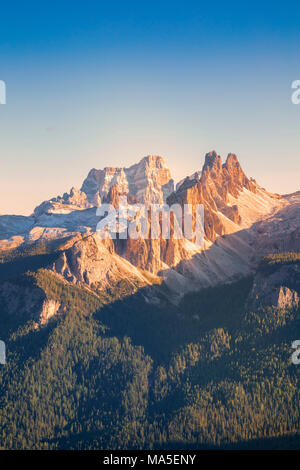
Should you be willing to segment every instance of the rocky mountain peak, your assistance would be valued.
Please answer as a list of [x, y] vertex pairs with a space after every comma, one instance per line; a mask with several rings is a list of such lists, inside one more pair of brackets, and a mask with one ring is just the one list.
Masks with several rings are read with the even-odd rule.
[[238, 159], [236, 155], [232, 153], [229, 153], [227, 157], [226, 161], [224, 165], [224, 167], [229, 168], [235, 166], [240, 166]]
[[203, 167], [202, 172], [209, 171], [220, 172], [222, 168], [222, 160], [220, 156], [215, 152], [217, 151], [211, 151], [205, 155], [205, 162]]
[[[95, 195], [98, 194], [101, 201], [109, 202], [111, 193], [116, 200], [116, 194], [128, 195], [128, 197], [142, 203], [163, 203], [168, 195], [174, 190], [174, 183], [171, 177], [170, 171], [163, 158], [157, 155], [149, 155], [141, 159], [139, 163], [133, 165], [128, 168], [110, 167], [106, 167], [102, 170], [92, 169], [83, 183], [82, 190], [86, 195], [89, 201], [93, 203], [95, 199]], [[113, 191], [110, 190], [114, 187]]]
[[163, 168], [167, 168], [166, 162], [165, 162], [164, 158], [158, 155], [154, 155], [150, 154], [141, 159], [141, 160], [138, 165], [144, 164], [148, 166], [149, 167]]
[[[261, 193], [259, 197], [268, 198], [268, 207], [271, 195], [258, 186], [254, 180], [248, 178], [243, 171], [236, 155], [230, 152], [224, 164], [222, 164], [222, 160], [215, 150], [205, 154], [205, 159], [202, 171], [195, 174], [202, 175], [199, 177], [188, 177], [179, 185], [177, 191], [170, 196], [168, 200], [169, 204], [177, 203], [182, 204], [203, 204], [205, 209], [205, 232], [207, 240], [214, 242], [218, 236], [233, 232], [244, 226], [248, 223], [247, 217], [251, 216], [252, 212], [258, 201], [251, 194]], [[239, 199], [245, 199], [240, 210]], [[249, 206], [249, 210], [245, 208]]]

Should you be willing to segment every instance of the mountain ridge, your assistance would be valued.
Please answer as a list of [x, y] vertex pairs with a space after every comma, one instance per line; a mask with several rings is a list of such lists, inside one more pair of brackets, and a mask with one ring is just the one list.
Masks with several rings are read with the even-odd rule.
[[[128, 277], [128, 267], [134, 278], [139, 277], [135, 270], [141, 270], [151, 276], [159, 276], [179, 297], [186, 291], [223, 282], [229, 282], [240, 276], [247, 276], [265, 253], [263, 243], [267, 244], [271, 253], [280, 237], [285, 235], [287, 245], [291, 226], [297, 233], [297, 216], [300, 197], [296, 194], [289, 196], [282, 196], [270, 193], [258, 185], [253, 178], [248, 178], [243, 171], [236, 155], [230, 152], [224, 163], [214, 150], [206, 154], [202, 170], [195, 173], [190, 177], [186, 177], [176, 189], [170, 172], [162, 156], [150, 155], [128, 168], [117, 168], [107, 167], [102, 170], [91, 169], [80, 190], [73, 188], [62, 196], [45, 201], [35, 209], [33, 215], [27, 218], [20, 218], [5, 216], [0, 217], [1, 238], [0, 249], [7, 250], [44, 240], [45, 242], [57, 239], [69, 238], [77, 241], [78, 235], [85, 237], [94, 236], [99, 219], [96, 215], [96, 207], [100, 202], [117, 206], [120, 196], [126, 196], [129, 204], [144, 203], [147, 207], [159, 203], [177, 204], [204, 205], [204, 227], [205, 233], [204, 248], [200, 249], [193, 241], [185, 238], [175, 239], [172, 233], [169, 239], [162, 238], [161, 225], [158, 239], [153, 239], [149, 236], [145, 238], [121, 240], [117, 238], [110, 243], [110, 261], [113, 266], [116, 255], [130, 264], [124, 267], [123, 277]], [[287, 227], [282, 235], [278, 232], [271, 233], [271, 229], [276, 223], [276, 215], [282, 213], [282, 225]], [[103, 262], [103, 266], [97, 265], [104, 273], [110, 271], [108, 264]], [[97, 242], [98, 250], [102, 249], [102, 244]], [[252, 248], [257, 244], [259, 250]], [[290, 246], [296, 245], [291, 241]]]

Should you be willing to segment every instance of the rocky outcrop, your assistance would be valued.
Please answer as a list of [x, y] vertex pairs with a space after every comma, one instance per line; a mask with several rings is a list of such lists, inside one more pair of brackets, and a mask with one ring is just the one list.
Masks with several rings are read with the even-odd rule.
[[296, 264], [284, 265], [277, 269], [271, 274], [267, 275], [263, 272], [258, 272], [255, 276], [252, 289], [247, 300], [247, 309], [256, 309], [260, 307], [275, 307], [281, 309], [297, 309], [299, 305], [300, 281], [300, 264]]
[[276, 289], [273, 295], [273, 300], [272, 304], [274, 304], [279, 308], [283, 309], [287, 308], [290, 309], [294, 309], [298, 308], [299, 302], [299, 296], [297, 292], [288, 288], [288, 287], [281, 286], [280, 288]]
[[196, 245], [191, 244], [185, 239], [176, 239], [172, 236], [167, 240], [163, 238], [160, 231], [160, 237], [157, 239], [151, 239], [150, 237], [146, 239], [140, 238], [136, 240], [131, 238], [124, 240], [116, 240], [114, 241], [116, 252], [126, 259], [135, 266], [139, 267], [152, 273], [156, 274], [160, 272], [162, 274], [169, 269], [177, 266], [184, 259], [191, 259], [198, 251]]
[[40, 315], [39, 321], [40, 325], [46, 325], [53, 317], [59, 313], [59, 310], [61, 306], [61, 303], [57, 301], [53, 300], [47, 300], [45, 301], [44, 301]]
[[76, 242], [69, 248], [61, 253], [51, 267], [52, 271], [60, 276], [67, 281], [76, 284], [81, 284], [95, 289], [101, 291], [112, 288], [118, 289], [118, 285], [126, 283], [133, 289], [147, 285], [158, 281], [154, 276], [144, 275], [142, 271], [131, 264], [125, 259], [119, 256], [115, 251], [113, 242], [109, 239], [103, 240], [96, 234], [94, 234]]

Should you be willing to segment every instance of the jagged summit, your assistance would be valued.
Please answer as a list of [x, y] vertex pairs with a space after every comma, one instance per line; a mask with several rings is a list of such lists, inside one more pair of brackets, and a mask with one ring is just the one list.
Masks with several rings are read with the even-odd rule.
[[226, 161], [224, 165], [226, 166], [230, 165], [229, 166], [236, 164], [239, 164], [238, 158], [237, 158], [236, 154], [230, 153], [227, 156]]
[[174, 183], [170, 171], [163, 158], [157, 155], [149, 155], [141, 159], [139, 163], [133, 165], [128, 168], [120, 168], [106, 167], [102, 170], [92, 169], [84, 181], [81, 189], [86, 195], [90, 203], [95, 203], [95, 198], [108, 200], [107, 199], [111, 189], [114, 185], [119, 193], [128, 195], [141, 203], [163, 203], [167, 197], [174, 189]]
[[211, 151], [205, 155], [205, 160], [202, 171], [213, 170], [220, 171], [222, 166], [222, 160], [220, 156], [215, 152], [217, 151]]
[[268, 193], [256, 184], [254, 180], [248, 178], [245, 174], [235, 154], [229, 153], [224, 164], [221, 157], [216, 151], [211, 151], [205, 155], [205, 159], [202, 171], [184, 179], [173, 194], [168, 197], [168, 204], [180, 203], [178, 204], [203, 204], [205, 208], [205, 217], [206, 221], [205, 230], [207, 240], [211, 241], [215, 241], [218, 236], [233, 232], [247, 226], [258, 217], [267, 214], [271, 208], [277, 205], [277, 196]]
[[243, 171], [238, 159], [236, 155], [232, 153], [228, 153], [225, 163], [222, 164], [222, 158], [214, 151], [213, 151], [206, 154], [202, 172], [202, 183], [208, 178], [213, 179], [216, 184], [225, 185], [230, 193], [237, 197], [238, 191], [244, 187], [253, 192], [255, 192], [255, 185], [247, 177]]

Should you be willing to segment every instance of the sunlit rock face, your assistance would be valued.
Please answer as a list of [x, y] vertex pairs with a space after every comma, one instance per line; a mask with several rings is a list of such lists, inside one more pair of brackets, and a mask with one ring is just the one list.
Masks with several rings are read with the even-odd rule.
[[118, 193], [124, 195], [128, 195], [131, 199], [141, 203], [149, 204], [153, 203], [162, 204], [174, 189], [174, 183], [171, 177], [170, 171], [162, 157], [154, 155], [148, 155], [142, 159], [139, 163], [135, 164], [128, 168], [119, 168], [107, 167], [102, 170], [92, 169], [89, 173], [83, 184], [81, 189], [87, 196], [90, 203], [95, 203], [96, 198], [97, 200], [109, 202], [111, 189], [115, 188], [114, 194]]
[[256, 181], [248, 178], [243, 171], [236, 155], [230, 153], [227, 158], [224, 164], [222, 164], [222, 158], [214, 151], [205, 155], [205, 161], [201, 172], [197, 172], [191, 177], [187, 177], [180, 185], [177, 190], [167, 199], [170, 205], [175, 203], [184, 204], [203, 204], [205, 209], [205, 234], [208, 241], [214, 242], [218, 236], [234, 232], [241, 228], [249, 226], [249, 221], [254, 222], [260, 214], [252, 214], [255, 209], [261, 208], [261, 215], [268, 213], [272, 207], [278, 206], [278, 196], [269, 194], [257, 185]]

